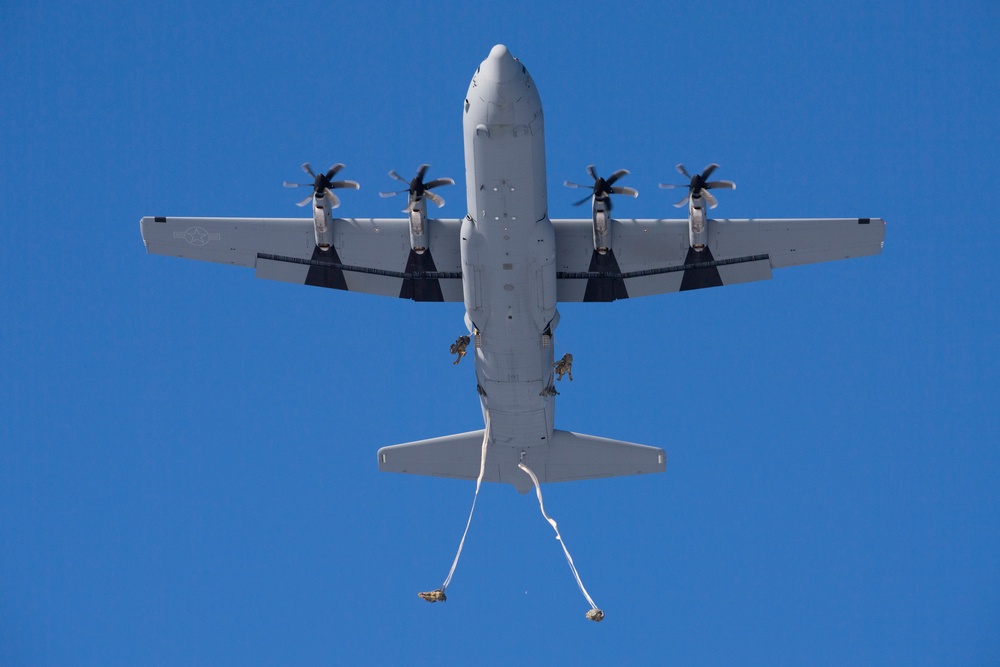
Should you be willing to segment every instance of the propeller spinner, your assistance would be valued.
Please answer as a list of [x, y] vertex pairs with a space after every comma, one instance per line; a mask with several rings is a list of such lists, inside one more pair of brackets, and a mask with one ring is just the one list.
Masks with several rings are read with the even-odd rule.
[[361, 186], [356, 182], [349, 180], [333, 181], [334, 176], [345, 166], [340, 163], [335, 164], [325, 173], [315, 174], [308, 162], [302, 164], [303, 171], [314, 178], [314, 182], [310, 184], [293, 183], [285, 181], [283, 185], [288, 188], [303, 187], [313, 187], [313, 193], [296, 204], [301, 207], [305, 206], [315, 197], [321, 197], [326, 196], [330, 200], [332, 209], [338, 207], [341, 202], [331, 190], [344, 188], [357, 189]]
[[687, 185], [666, 184], [662, 183], [658, 186], [663, 189], [688, 188], [688, 194], [673, 206], [681, 208], [690, 198], [704, 196], [711, 208], [716, 208], [718, 201], [708, 190], [713, 189], [736, 189], [735, 182], [725, 180], [711, 181], [707, 180], [720, 165], [713, 163], [706, 166], [702, 173], [691, 176], [682, 163], [675, 166], [678, 172], [690, 180]]
[[585, 185], [565, 181], [564, 186], [574, 188], [591, 189], [593, 193], [572, 204], [578, 207], [594, 196], [598, 201], [607, 200], [609, 211], [611, 207], [610, 194], [622, 194], [637, 197], [639, 192], [632, 188], [613, 185], [622, 177], [630, 173], [624, 169], [617, 170], [606, 179], [598, 175], [595, 169], [595, 165], [589, 165], [587, 171], [594, 181], [593, 185]]
[[389, 176], [398, 181], [409, 184], [407, 188], [397, 191], [379, 192], [380, 196], [384, 198], [407, 192], [410, 196], [410, 203], [404, 211], [409, 211], [412, 204], [425, 197], [440, 207], [444, 207], [445, 199], [429, 190], [446, 185], [454, 185], [455, 181], [450, 178], [439, 178], [424, 183], [424, 177], [429, 168], [429, 164], [422, 164], [415, 177], [409, 181], [400, 176], [394, 169], [389, 172]]

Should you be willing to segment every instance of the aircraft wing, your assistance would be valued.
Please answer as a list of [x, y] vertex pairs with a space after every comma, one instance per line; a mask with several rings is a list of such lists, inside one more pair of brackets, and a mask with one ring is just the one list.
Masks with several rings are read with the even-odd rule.
[[877, 218], [849, 218], [845, 219], [788, 219], [708, 220], [708, 247], [701, 252], [690, 249], [688, 220], [613, 220], [612, 225], [612, 248], [603, 256], [594, 250], [591, 220], [554, 220], [557, 250], [557, 288], [559, 301], [605, 301], [770, 279], [772, 268], [880, 254], [885, 233], [885, 222]]
[[141, 220], [142, 235], [148, 253], [195, 259], [254, 268], [260, 278], [423, 301], [463, 301], [460, 248], [460, 220], [428, 219], [430, 248], [421, 255], [410, 248], [408, 219], [333, 219], [334, 244], [327, 252], [316, 248], [313, 219], [145, 217]]

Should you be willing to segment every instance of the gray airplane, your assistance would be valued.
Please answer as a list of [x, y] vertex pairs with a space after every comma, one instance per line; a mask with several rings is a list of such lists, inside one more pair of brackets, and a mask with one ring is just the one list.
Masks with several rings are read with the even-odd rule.
[[[484, 481], [510, 483], [523, 493], [533, 488], [529, 477], [517, 467], [522, 460], [545, 483], [665, 471], [665, 454], [662, 449], [555, 429], [555, 378], [571, 372], [572, 356], [554, 361], [553, 335], [559, 322], [558, 302], [600, 302], [769, 279], [774, 268], [881, 253], [886, 223], [878, 218], [816, 219], [712, 219], [706, 213], [718, 203], [710, 190], [736, 188], [732, 181], [710, 180], [716, 164], [693, 176], [681, 165], [676, 166], [686, 183], [660, 185], [687, 190], [676, 206], [687, 205], [688, 219], [613, 219], [612, 196], [637, 196], [636, 190], [616, 184], [628, 172], [622, 169], [603, 178], [592, 165], [587, 170], [594, 183], [565, 185], [591, 191], [578, 205], [591, 201], [590, 219], [551, 220], [548, 215], [543, 113], [538, 91], [526, 68], [503, 46], [497, 44], [475, 72], [463, 105], [467, 214], [462, 220], [429, 218], [426, 200], [441, 206], [444, 200], [431, 190], [455, 182], [444, 177], [425, 182], [426, 164], [410, 182], [391, 171], [392, 177], [407, 184], [405, 219], [334, 218], [331, 210], [340, 204], [334, 190], [359, 187], [354, 181], [335, 180], [343, 164], [317, 174], [305, 163], [312, 191], [299, 205], [311, 205], [313, 219], [143, 217], [140, 224], [147, 252], [252, 267], [260, 278], [423, 301], [464, 301], [469, 337], [452, 347], [461, 357], [467, 343], [474, 353], [477, 387], [489, 435]], [[484, 429], [382, 448], [378, 453], [379, 470], [474, 480], [479, 476]]]

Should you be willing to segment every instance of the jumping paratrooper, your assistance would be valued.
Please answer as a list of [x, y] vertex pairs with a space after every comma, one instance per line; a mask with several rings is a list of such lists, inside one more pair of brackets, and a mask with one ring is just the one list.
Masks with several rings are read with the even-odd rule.
[[564, 375], [568, 375], [571, 382], [573, 380], [572, 371], [573, 355], [568, 353], [563, 356], [561, 360], [557, 362], [553, 365], [558, 376], [556, 380], [561, 381]]
[[471, 341], [470, 336], [460, 336], [450, 347], [450, 352], [457, 355], [456, 359], [453, 363], [453, 365], [457, 365], [465, 355], [467, 350], [467, 347]]

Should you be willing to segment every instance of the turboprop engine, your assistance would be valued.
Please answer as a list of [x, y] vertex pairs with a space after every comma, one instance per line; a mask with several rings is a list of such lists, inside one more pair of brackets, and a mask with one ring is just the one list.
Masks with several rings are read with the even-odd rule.
[[314, 178], [314, 182], [310, 184], [291, 183], [286, 181], [283, 185], [290, 188], [301, 187], [313, 187], [313, 193], [296, 204], [301, 207], [312, 201], [316, 244], [322, 251], [328, 251], [333, 244], [333, 232], [332, 209], [339, 207], [340, 201], [332, 190], [344, 188], [357, 189], [361, 186], [356, 182], [347, 180], [335, 181], [331, 179], [345, 166], [341, 163], [335, 164], [325, 173], [315, 174], [308, 162], [302, 165], [303, 171]]
[[715, 208], [718, 202], [708, 190], [717, 188], [726, 189], [736, 189], [736, 184], [730, 181], [706, 181], [719, 165], [714, 163], [707, 166], [702, 173], [691, 176], [682, 163], [675, 166], [678, 172], [689, 179], [689, 183], [685, 185], [665, 184], [661, 183], [659, 187], [665, 189], [688, 188], [688, 193], [673, 206], [680, 208], [688, 202], [689, 212], [689, 239], [690, 247], [699, 253], [708, 246], [708, 227], [707, 208]]
[[595, 250], [600, 254], [606, 254], [612, 245], [611, 230], [611, 213], [612, 205], [611, 194], [625, 194], [636, 198], [639, 194], [634, 188], [614, 186], [615, 182], [630, 172], [621, 168], [606, 179], [598, 175], [595, 169], [595, 165], [589, 165], [587, 171], [594, 181], [593, 185], [583, 185], [565, 181], [564, 186], [572, 188], [592, 189], [592, 193], [572, 205], [579, 206], [592, 198], [593, 237]]
[[404, 192], [408, 193], [409, 197], [407, 205], [402, 211], [409, 215], [411, 248], [418, 254], [423, 254], [429, 246], [427, 226], [426, 199], [434, 202], [439, 208], [444, 206], [445, 200], [437, 194], [430, 192], [431, 189], [446, 185], [452, 185], [456, 182], [450, 178], [439, 178], [425, 183], [423, 179], [429, 168], [429, 164], [422, 164], [413, 180], [408, 181], [393, 170], [389, 171], [389, 176], [398, 181], [409, 184], [407, 188], [398, 191], [380, 192], [380, 197], [391, 197]]

